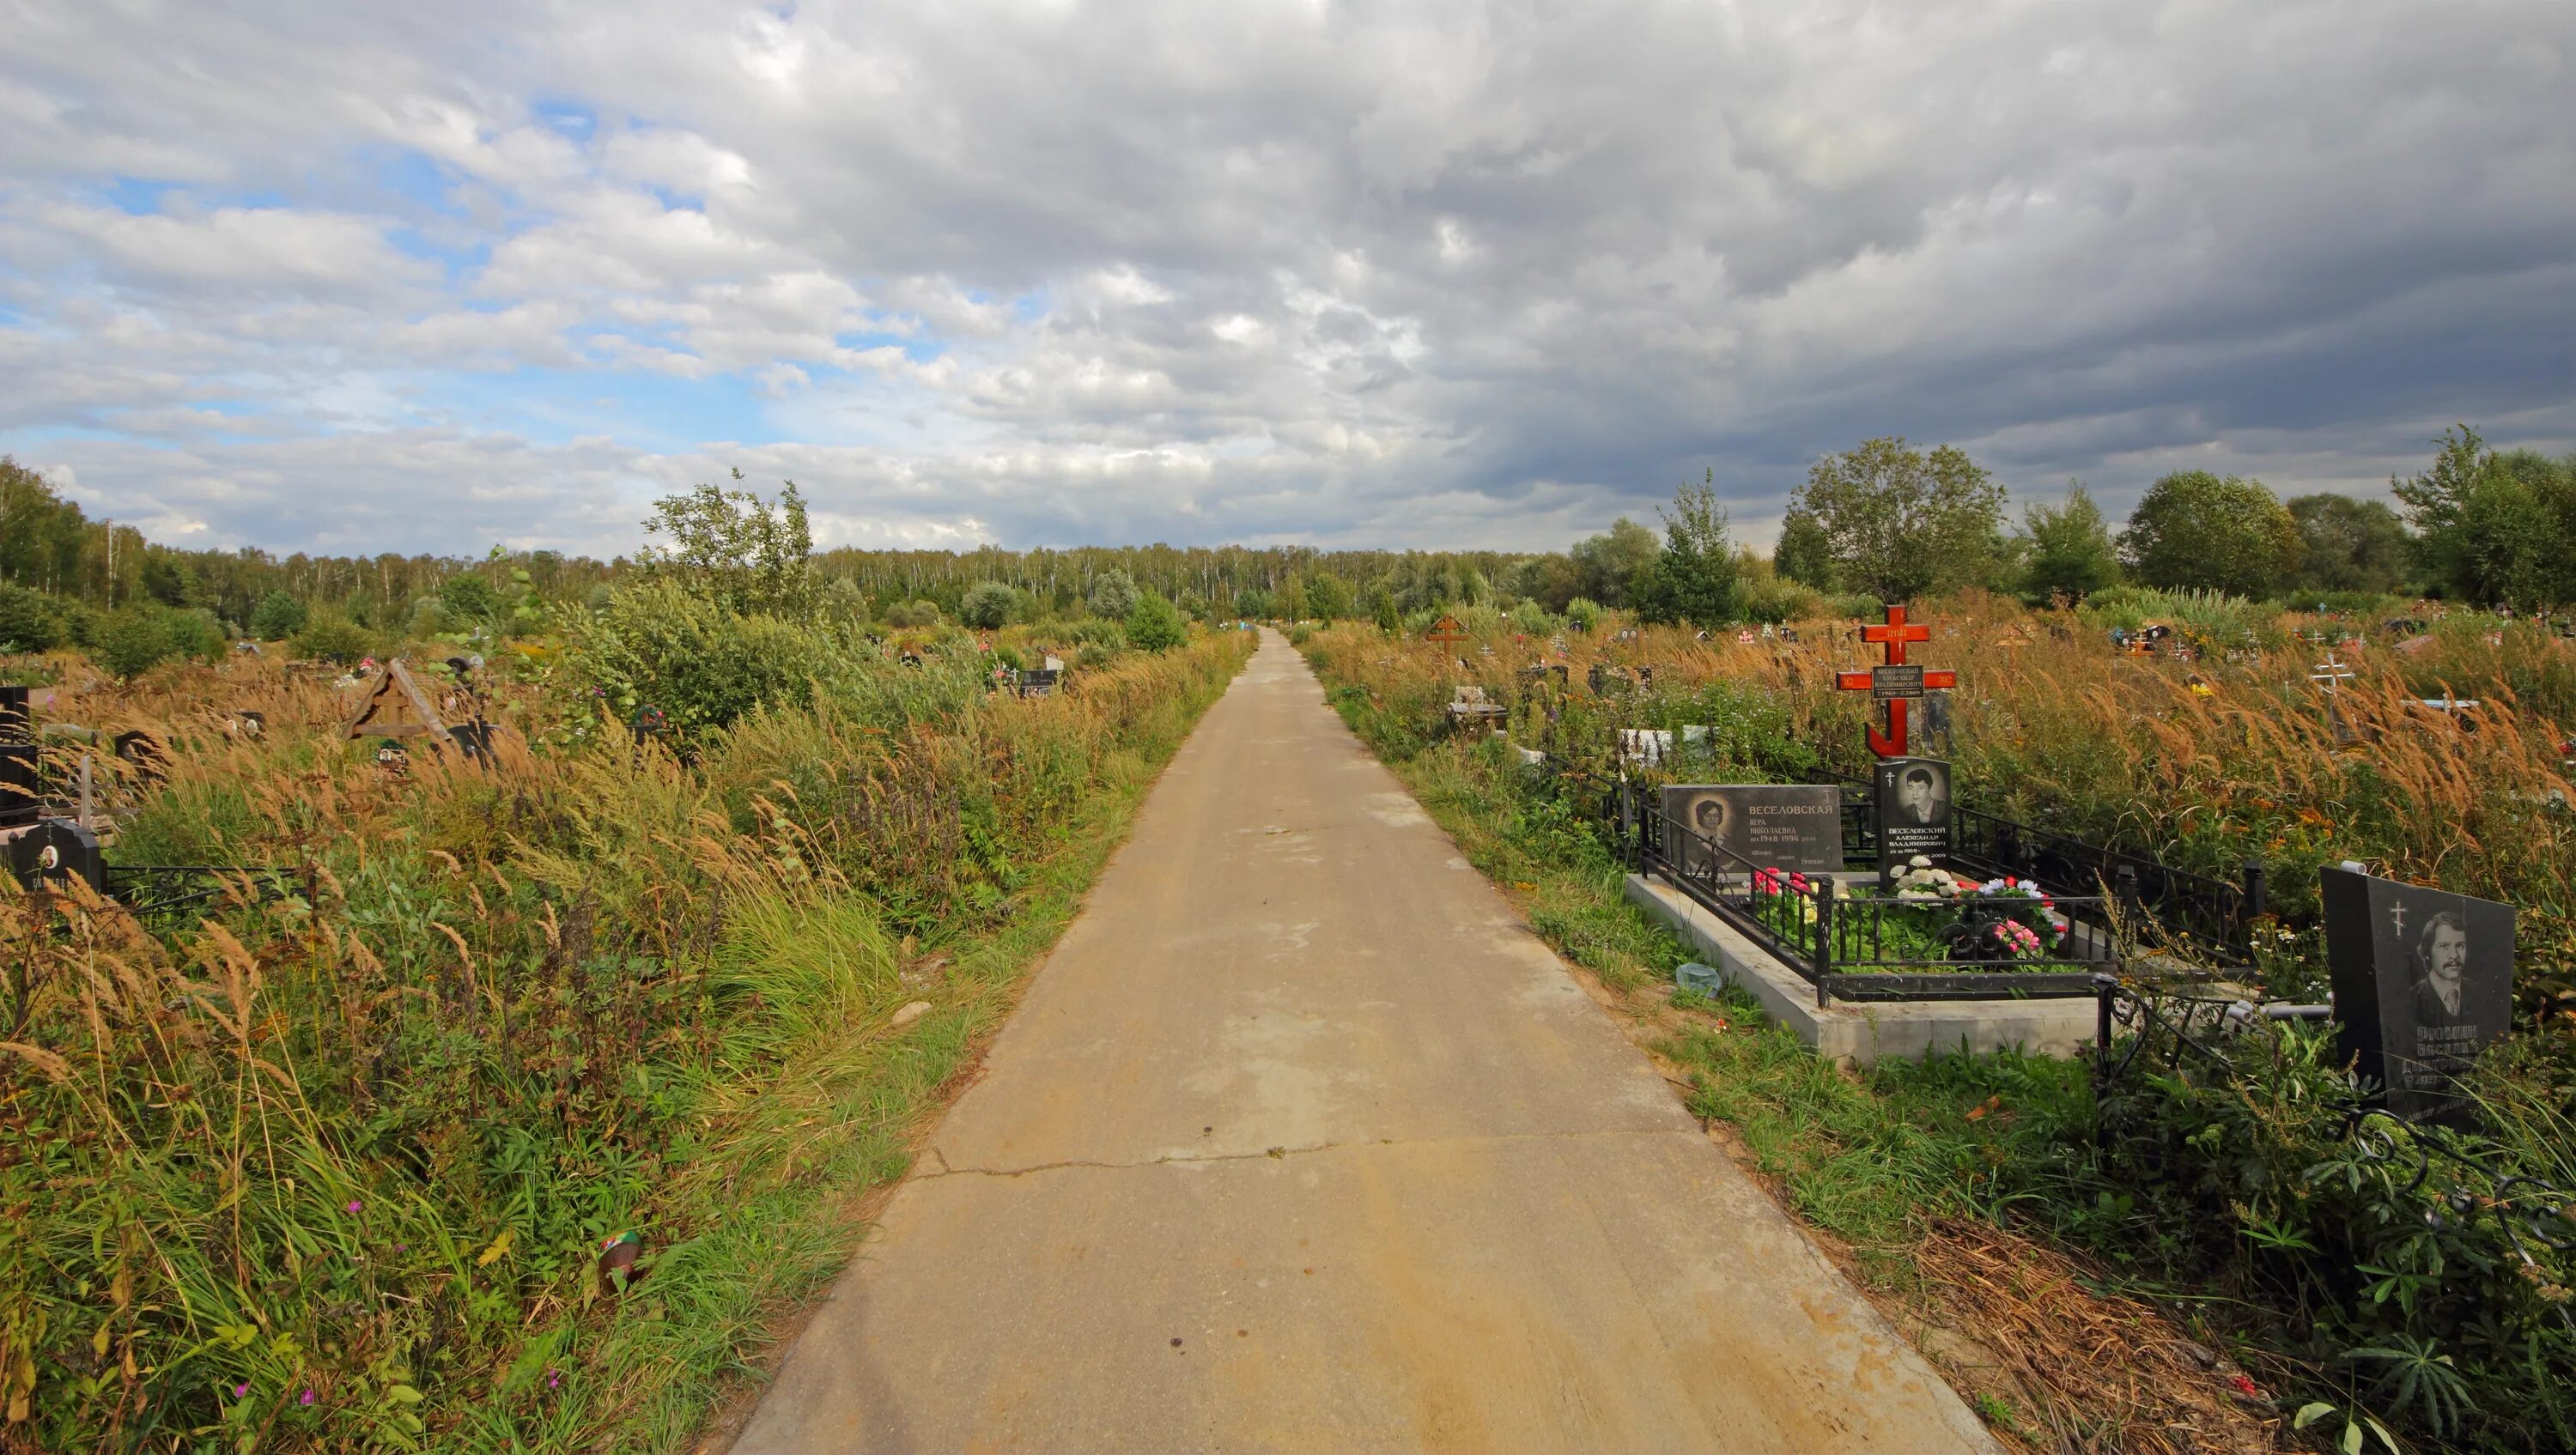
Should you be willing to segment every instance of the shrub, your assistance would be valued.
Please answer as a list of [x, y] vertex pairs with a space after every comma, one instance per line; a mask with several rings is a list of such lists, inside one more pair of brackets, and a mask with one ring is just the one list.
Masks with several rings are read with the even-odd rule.
[[1110, 653], [1126, 649], [1129, 644], [1124, 627], [1116, 622], [1094, 619], [1075, 623], [1070, 632], [1071, 639], [1077, 646], [1096, 646]]
[[888, 608], [882, 617], [886, 626], [901, 629], [911, 629], [938, 626], [943, 619], [937, 603], [925, 599], [898, 603]]
[[1115, 660], [1115, 649], [1096, 643], [1090, 643], [1080, 647], [1076, 653], [1074, 666], [1081, 669], [1094, 669], [1107, 666]]
[[1094, 615], [1112, 620], [1123, 620], [1134, 609], [1140, 593], [1132, 578], [1125, 570], [1113, 568], [1102, 572], [1093, 578], [1087, 597], [1089, 608]]
[[304, 603], [283, 591], [272, 591], [262, 598], [253, 611], [248, 622], [248, 632], [252, 638], [262, 641], [276, 641], [290, 638], [303, 631], [308, 623], [309, 613]]
[[98, 631], [93, 650], [101, 666], [117, 677], [129, 679], [173, 658], [194, 657], [210, 661], [220, 656], [225, 642], [220, 623], [204, 610], [175, 611], [145, 606], [126, 608], [112, 614]]
[[1577, 597], [1568, 602], [1565, 615], [1574, 630], [1588, 636], [1597, 631], [1605, 615], [1605, 609], [1599, 604], [1587, 598]]
[[1138, 649], [1151, 652], [1163, 652], [1188, 640], [1188, 627], [1175, 605], [1158, 594], [1149, 592], [1140, 597], [1126, 618], [1126, 633], [1130, 642]]
[[39, 652], [52, 650], [64, 641], [65, 628], [50, 599], [40, 592], [0, 583], [0, 652]]
[[986, 630], [997, 629], [1010, 621], [1016, 602], [1016, 595], [1010, 587], [998, 581], [986, 581], [975, 584], [966, 594], [960, 609], [960, 618], [967, 626]]
[[326, 611], [313, 614], [306, 627], [293, 638], [290, 649], [299, 657], [344, 664], [353, 663], [369, 655], [375, 646], [374, 638], [367, 631], [345, 616], [335, 612]]
[[823, 630], [769, 616], [740, 616], [668, 576], [654, 576], [616, 589], [606, 610], [575, 622], [567, 648], [567, 670], [623, 723], [647, 705], [659, 708], [674, 730], [689, 738], [729, 726], [758, 706], [800, 706], [809, 703], [816, 678], [831, 675], [835, 658], [852, 649]]

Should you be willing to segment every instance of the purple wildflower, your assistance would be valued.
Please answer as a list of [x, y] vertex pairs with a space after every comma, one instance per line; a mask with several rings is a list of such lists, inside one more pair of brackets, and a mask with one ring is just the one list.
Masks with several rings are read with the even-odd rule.
[[302, 1406], [309, 1406], [315, 1403], [317, 1396], [315, 1391], [308, 1387], [302, 1391], [299, 1402]]
[[246, 1381], [235, 1385], [232, 1392], [236, 1398], [246, 1398], [251, 1387]]
[[361, 1211], [362, 1204], [359, 1200], [353, 1199], [346, 1204], [346, 1211], [352, 1214], [355, 1214]]

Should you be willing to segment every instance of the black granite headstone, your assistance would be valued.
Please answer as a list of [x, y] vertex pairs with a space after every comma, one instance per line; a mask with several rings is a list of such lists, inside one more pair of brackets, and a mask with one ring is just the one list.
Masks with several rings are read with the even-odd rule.
[[[1750, 867], [1812, 873], [1837, 873], [1843, 868], [1839, 788], [1829, 785], [1668, 785], [1661, 790], [1661, 808], [1667, 824], [1689, 831], [1667, 849], [1691, 873], [1707, 872], [1707, 859], [1717, 858], [1717, 872], [1739, 873]], [[1699, 846], [1701, 838], [1715, 843], [1727, 853], [1715, 856]]]
[[1927, 857], [1936, 868], [1945, 864], [1952, 846], [1952, 804], [1950, 766], [1946, 761], [1921, 758], [1880, 759], [1874, 775], [1874, 797], [1879, 833], [1879, 864], [1882, 881], [1891, 880], [1916, 857]]
[[75, 875], [96, 890], [105, 893], [105, 866], [97, 835], [69, 819], [46, 818], [12, 840], [7, 846], [11, 871], [28, 890], [58, 886]]
[[2343, 1053], [2354, 1060], [2359, 1073], [2381, 1085], [2389, 1111], [2414, 1120], [2458, 1121], [2469, 1108], [2453, 1088], [2457, 1073], [2511, 1027], [2515, 913], [2512, 906], [2338, 868], [2325, 868], [2320, 883], [2329, 968]]
[[38, 778], [38, 750], [28, 705], [29, 689], [22, 685], [0, 686], [0, 827], [13, 828], [34, 823], [42, 811]]

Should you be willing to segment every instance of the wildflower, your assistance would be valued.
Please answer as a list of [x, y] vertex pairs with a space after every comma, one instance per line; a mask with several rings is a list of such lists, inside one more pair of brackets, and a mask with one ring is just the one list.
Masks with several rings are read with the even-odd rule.
[[547, 1380], [547, 1388], [551, 1390], [561, 1387], [561, 1375], [559, 1370], [549, 1369]]
[[251, 1387], [246, 1381], [235, 1385], [232, 1392], [235, 1398], [246, 1398]]
[[346, 1211], [351, 1214], [358, 1214], [362, 1208], [362, 1202], [353, 1198], [346, 1205]]
[[316, 1391], [307, 1386], [302, 1392], [299, 1399], [299, 1405], [310, 1406], [316, 1402], [317, 1396]]

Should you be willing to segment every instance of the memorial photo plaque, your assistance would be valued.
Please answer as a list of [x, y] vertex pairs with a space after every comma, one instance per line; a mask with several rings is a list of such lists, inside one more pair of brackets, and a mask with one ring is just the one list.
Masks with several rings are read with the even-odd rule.
[[1875, 774], [1875, 802], [1879, 832], [1881, 878], [1890, 879], [1916, 856], [1929, 857], [1936, 866], [1946, 862], [1952, 843], [1952, 802], [1949, 764], [1938, 759], [1896, 758], [1879, 761]]
[[[1662, 809], [1667, 821], [1719, 845], [1733, 857], [1719, 856], [1719, 872], [1743, 872], [1746, 866], [1812, 873], [1836, 873], [1843, 867], [1838, 788], [1828, 785], [1749, 784], [1745, 785], [1672, 785], [1662, 788]], [[1707, 873], [1707, 851], [1687, 835], [1672, 855], [1690, 873]]]
[[2320, 871], [2329, 969], [2344, 1052], [2361, 1075], [2382, 1085], [2390, 1112], [2412, 1120], [2456, 1121], [2468, 1110], [2452, 1086], [2457, 1073], [2510, 1028], [2515, 928], [2514, 907], [2345, 869], [2329, 868]]

